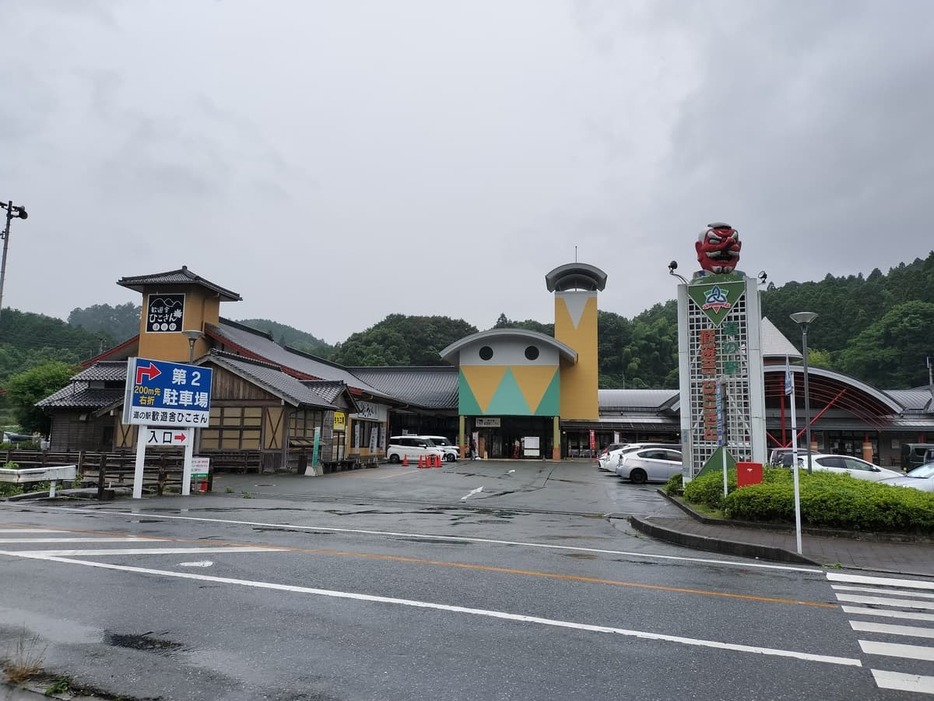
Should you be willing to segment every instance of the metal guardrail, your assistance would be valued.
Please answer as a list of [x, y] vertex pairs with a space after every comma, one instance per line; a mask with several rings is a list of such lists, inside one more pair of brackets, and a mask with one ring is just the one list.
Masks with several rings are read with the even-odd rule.
[[57, 480], [74, 481], [77, 475], [77, 465], [62, 465], [60, 466], [16, 469], [0, 468], [0, 481], [14, 483], [41, 482], [50, 481], [50, 497], [56, 496]]

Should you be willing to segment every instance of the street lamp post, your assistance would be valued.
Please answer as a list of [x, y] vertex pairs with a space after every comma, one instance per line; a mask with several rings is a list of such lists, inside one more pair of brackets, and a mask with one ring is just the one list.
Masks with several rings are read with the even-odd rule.
[[192, 330], [183, 330], [182, 332], [188, 340], [189, 344], [189, 356], [188, 361], [190, 365], [194, 359], [194, 348], [196, 341], [204, 336], [203, 332], [194, 329]]
[[6, 222], [2, 233], [0, 236], [3, 240], [2, 255], [2, 260], [0, 260], [0, 311], [2, 311], [2, 306], [3, 286], [4, 282], [11, 220], [14, 218], [28, 219], [28, 214], [24, 206], [15, 206], [11, 200], [7, 202], [0, 202], [0, 207], [6, 210]]
[[790, 318], [800, 326], [802, 335], [803, 370], [804, 376], [805, 423], [807, 467], [808, 473], [812, 473], [811, 450], [811, 434], [808, 365], [808, 354], [807, 335], [809, 325], [817, 318], [818, 314], [813, 312], [797, 312], [790, 315]]

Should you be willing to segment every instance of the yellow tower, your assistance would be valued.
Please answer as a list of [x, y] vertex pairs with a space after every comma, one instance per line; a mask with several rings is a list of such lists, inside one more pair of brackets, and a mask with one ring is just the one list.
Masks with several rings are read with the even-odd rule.
[[204, 324], [218, 324], [221, 301], [241, 301], [240, 295], [207, 281], [184, 266], [179, 270], [132, 277], [123, 277], [117, 284], [143, 294], [138, 357], [175, 362], [187, 362], [205, 352], [208, 346], [203, 337]]
[[577, 364], [562, 365], [560, 381], [561, 390], [560, 403], [560, 414], [562, 419], [595, 421], [599, 418], [598, 387], [599, 367], [598, 362], [598, 316], [597, 293], [605, 288], [607, 274], [594, 266], [581, 263], [569, 263], [556, 268], [546, 275], [546, 288], [555, 293], [555, 339], [577, 351]]

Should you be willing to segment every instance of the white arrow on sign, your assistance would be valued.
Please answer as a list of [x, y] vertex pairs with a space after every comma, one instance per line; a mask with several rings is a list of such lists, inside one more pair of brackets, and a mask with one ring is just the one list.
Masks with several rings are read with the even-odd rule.
[[175, 429], [149, 428], [146, 445], [186, 445], [188, 441], [188, 429]]

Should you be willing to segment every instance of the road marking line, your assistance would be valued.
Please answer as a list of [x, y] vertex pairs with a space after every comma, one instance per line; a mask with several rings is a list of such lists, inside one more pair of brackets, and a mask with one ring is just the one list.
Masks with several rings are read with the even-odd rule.
[[172, 548], [126, 549], [96, 549], [74, 550], [45, 550], [23, 551], [0, 551], [0, 555], [18, 556], [36, 559], [59, 557], [88, 556], [115, 555], [153, 555], [207, 553], [256, 552], [284, 552], [288, 549], [265, 546], [230, 546], [228, 547], [206, 547]]
[[853, 629], [857, 631], [917, 637], [930, 638], [934, 639], [934, 628], [929, 628], [914, 626], [908, 626], [884, 624], [876, 623], [868, 621], [852, 621], [851, 619], [850, 624]]
[[934, 599], [934, 593], [929, 593], [891, 589], [877, 588], [854, 586], [832, 585], [833, 590], [850, 591], [868, 593], [894, 594], [915, 597], [913, 598], [930, 598]]
[[840, 601], [845, 602], [906, 608], [929, 609], [934, 609], [934, 602], [918, 601], [907, 599], [900, 599], [881, 597], [851, 595], [836, 593], [836, 598]]
[[292, 552], [331, 556], [358, 558], [420, 565], [437, 566], [550, 579], [561, 581], [568, 581], [678, 593], [682, 593], [769, 603], [787, 604], [836, 609], [836, 604], [745, 594], [632, 582], [576, 575], [518, 569], [495, 566], [427, 559], [393, 555], [320, 549], [285, 547], [282, 549]]
[[879, 688], [923, 693], [934, 694], [934, 677], [878, 670], [872, 669], [871, 671]]
[[589, 632], [607, 633], [647, 640], [670, 642], [692, 646], [788, 658], [846, 666], [862, 667], [860, 659], [816, 654], [668, 635], [604, 626], [600, 626], [497, 611], [433, 603], [429, 602], [273, 583], [219, 577], [186, 572], [176, 572], [90, 561], [85, 561], [53, 556], [29, 555], [30, 559], [36, 559], [127, 572], [242, 586], [374, 603], [381, 603], [453, 613], [459, 613]]
[[934, 614], [928, 614], [916, 612], [911, 612], [891, 610], [884, 610], [858, 607], [842, 606], [843, 612], [853, 615], [864, 615], [884, 617], [917, 621], [934, 621]]
[[902, 658], [929, 661], [934, 661], [934, 647], [911, 645], [905, 644], [870, 641], [858, 640], [860, 646], [865, 653], [869, 654], [898, 657]]
[[[161, 514], [145, 513], [146, 518], [168, 520], [176, 520], [270, 528], [286, 528], [297, 531], [319, 531], [379, 536], [402, 537], [410, 539], [455, 541], [496, 545], [519, 546], [533, 548], [635, 557], [639, 558], [720, 565], [747, 568], [764, 569], [823, 574], [824, 570], [820, 568], [761, 563], [759, 562], [676, 556], [562, 545], [469, 537], [457, 535], [430, 535], [414, 533], [300, 525], [285, 523], [272, 523]], [[88, 510], [69, 507], [44, 507], [51, 511], [64, 511], [84, 514], [88, 514]], [[141, 512], [95, 511], [95, 515], [106, 514], [140, 517]]]
[[120, 537], [73, 537], [51, 538], [32, 538], [0, 539], [0, 544], [39, 543], [65, 543], [96, 542], [100, 543], [107, 542], [165, 542], [172, 539], [141, 536], [128, 535]]
[[49, 529], [31, 528], [0, 528], [0, 533], [5, 534], [11, 534], [28, 533], [32, 534], [47, 533], [59, 533], [70, 532], [66, 530]]
[[826, 572], [827, 580], [859, 584], [881, 585], [902, 588], [906, 588], [934, 590], [934, 581], [928, 581], [890, 578], [871, 576], [846, 574], [835, 572]]

